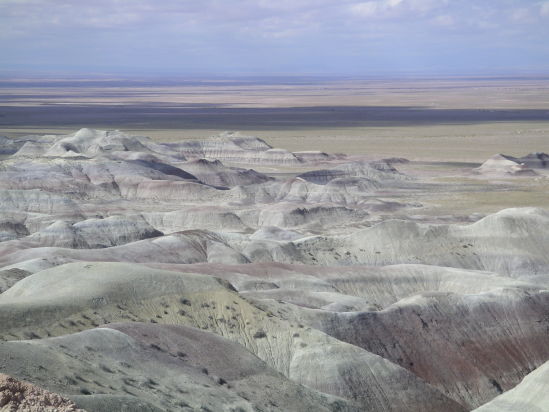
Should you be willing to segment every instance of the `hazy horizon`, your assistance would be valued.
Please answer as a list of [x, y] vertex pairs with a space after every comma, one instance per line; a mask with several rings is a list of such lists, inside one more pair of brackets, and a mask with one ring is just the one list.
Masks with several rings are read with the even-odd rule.
[[469, 81], [516, 80], [549, 80], [549, 72], [535, 71], [514, 71], [494, 73], [477, 72], [457, 73], [431, 73], [413, 72], [375, 73], [362, 75], [342, 74], [273, 73], [258, 74], [242, 73], [227, 74], [160, 72], [138, 73], [94, 72], [63, 72], [59, 71], [45, 72], [29, 72], [2, 70], [0, 67], [0, 82], [9, 82], [10, 86], [18, 83], [44, 81], [46, 85], [50, 80], [53, 84], [64, 81], [71, 81], [92, 84], [98, 82], [126, 82], [130, 83], [149, 82], [155, 85], [164, 83], [169, 84], [212, 82], [234, 82], [266, 84], [297, 83], [312, 83], [358, 81], [424, 81], [465, 80]]

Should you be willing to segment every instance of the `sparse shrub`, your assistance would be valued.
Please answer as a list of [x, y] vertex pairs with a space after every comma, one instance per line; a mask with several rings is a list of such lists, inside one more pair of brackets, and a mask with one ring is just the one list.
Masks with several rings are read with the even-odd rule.
[[159, 351], [163, 351], [163, 349], [159, 346], [155, 344], [151, 344], [150, 347]]
[[267, 334], [263, 331], [258, 331], [254, 333], [253, 338], [256, 339], [266, 338], [267, 336]]
[[25, 334], [28, 339], [40, 339], [40, 336], [35, 333], [31, 331], [32, 332], [29, 332]]

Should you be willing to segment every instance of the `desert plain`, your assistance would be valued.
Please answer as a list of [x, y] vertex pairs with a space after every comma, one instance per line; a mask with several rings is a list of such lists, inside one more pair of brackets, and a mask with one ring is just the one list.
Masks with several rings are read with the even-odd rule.
[[48, 79], [0, 79], [0, 374], [0, 410], [171, 411], [423, 411], [542, 412], [549, 408], [549, 306], [549, 80], [540, 77], [412, 79], [322, 79], [300, 78], [192, 80]]

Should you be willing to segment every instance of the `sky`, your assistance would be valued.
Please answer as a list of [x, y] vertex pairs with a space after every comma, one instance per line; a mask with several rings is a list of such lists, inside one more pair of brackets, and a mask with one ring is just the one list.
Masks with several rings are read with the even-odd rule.
[[33, 74], [48, 73], [142, 75], [191, 75], [204, 76], [257, 75], [328, 75], [361, 76], [391, 74], [489, 75], [494, 74], [549, 74], [549, 0], [270, 0], [0, 0], [0, 73]]

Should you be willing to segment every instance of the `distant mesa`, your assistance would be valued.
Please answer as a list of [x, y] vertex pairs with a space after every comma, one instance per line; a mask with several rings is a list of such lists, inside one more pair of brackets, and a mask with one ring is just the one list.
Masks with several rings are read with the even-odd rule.
[[473, 169], [473, 173], [482, 175], [519, 176], [537, 176], [538, 174], [528, 165], [541, 164], [541, 160], [537, 163], [532, 161], [527, 164], [522, 160], [533, 155], [529, 155], [523, 158], [517, 158], [501, 154], [497, 154], [485, 161], [480, 167]]
[[318, 162], [327, 161], [335, 159], [339, 157], [346, 157], [344, 156], [338, 156], [320, 151], [299, 151], [297, 152], [293, 152], [295, 156], [299, 159], [304, 162]]
[[163, 144], [163, 146], [176, 153], [188, 159], [206, 159], [211, 160], [215, 159], [225, 162], [268, 165], [296, 165], [302, 163], [308, 159], [301, 159], [291, 152], [284, 149], [274, 148], [261, 139], [253, 136], [243, 136], [236, 132], [227, 132], [202, 140], [190, 140]]
[[0, 136], [0, 155], [33, 156], [60, 157], [94, 157], [100, 155], [117, 155], [124, 152], [143, 153], [152, 154], [164, 160], [173, 160], [180, 161], [200, 159], [217, 160], [226, 162], [269, 165], [296, 165], [301, 163], [325, 160], [331, 160], [333, 156], [320, 152], [305, 152], [296, 154], [284, 149], [274, 148], [261, 139], [253, 136], [244, 136], [234, 132], [227, 132], [202, 140], [188, 140], [171, 143], [156, 143], [147, 137], [141, 136], [131, 136], [117, 130], [111, 131], [105, 131], [85, 128], [68, 135], [27, 136], [20, 138], [10, 139]]
[[269, 181], [273, 179], [261, 173], [259, 173], [251, 169], [233, 168], [226, 167], [218, 160], [209, 160], [201, 158], [186, 162], [181, 168], [195, 176], [202, 182], [209, 185], [219, 187], [232, 187], [240, 185], [260, 184]]
[[373, 184], [387, 181], [410, 180], [409, 176], [399, 173], [388, 161], [382, 160], [380, 161], [361, 161], [345, 163], [330, 169], [318, 170], [303, 173], [297, 176], [306, 181], [317, 184], [324, 185], [337, 179], [365, 179]]

